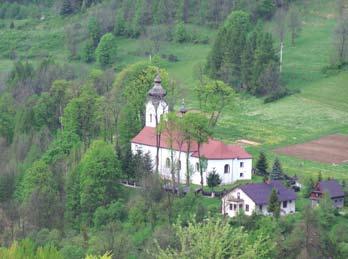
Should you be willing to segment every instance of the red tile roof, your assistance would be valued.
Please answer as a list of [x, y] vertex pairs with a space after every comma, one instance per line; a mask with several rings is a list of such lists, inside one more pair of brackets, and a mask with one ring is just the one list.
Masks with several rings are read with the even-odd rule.
[[[201, 148], [201, 155], [211, 160], [234, 159], [234, 158], [243, 159], [250, 159], [253, 157], [248, 153], [241, 147], [236, 145], [229, 145], [217, 140], [213, 139], [209, 139], [208, 143], [203, 144]], [[155, 128], [151, 127], [144, 127], [138, 135], [132, 139], [132, 143], [140, 144], [150, 146], [156, 146], [156, 133]], [[164, 133], [161, 136], [161, 140], [160, 147], [169, 149], [169, 138], [168, 134]], [[197, 147], [197, 143], [193, 142], [191, 145], [190, 152], [193, 152], [192, 157], [198, 157]], [[180, 149], [178, 144], [175, 140], [173, 144], [173, 149], [178, 150]], [[184, 143], [181, 148], [181, 151], [186, 151], [188, 146]]]

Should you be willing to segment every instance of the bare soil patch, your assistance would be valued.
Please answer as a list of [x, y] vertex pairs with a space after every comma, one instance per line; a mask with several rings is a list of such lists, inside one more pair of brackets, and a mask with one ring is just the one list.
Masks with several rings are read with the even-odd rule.
[[331, 135], [323, 137], [319, 139], [304, 143], [292, 145], [285, 147], [275, 149], [275, 153], [292, 156], [306, 160], [310, 160], [315, 161], [335, 164], [348, 163], [348, 135], [336, 135]]

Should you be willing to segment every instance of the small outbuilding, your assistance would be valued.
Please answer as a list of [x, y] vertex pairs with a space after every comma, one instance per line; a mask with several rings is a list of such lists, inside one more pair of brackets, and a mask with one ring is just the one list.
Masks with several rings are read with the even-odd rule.
[[344, 192], [341, 185], [335, 180], [324, 180], [319, 182], [315, 185], [314, 189], [311, 193], [310, 198], [312, 206], [313, 207], [318, 205], [321, 199], [325, 193], [329, 196], [332, 201], [335, 208], [342, 208], [344, 205]]

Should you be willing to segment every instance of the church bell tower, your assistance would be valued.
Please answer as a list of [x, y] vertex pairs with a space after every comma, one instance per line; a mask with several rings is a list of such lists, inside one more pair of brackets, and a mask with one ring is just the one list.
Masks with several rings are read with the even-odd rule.
[[168, 113], [168, 105], [165, 100], [166, 92], [163, 88], [161, 84], [161, 79], [159, 75], [157, 75], [154, 81], [154, 86], [149, 90], [148, 95], [148, 101], [146, 105], [146, 122], [145, 126], [148, 127], [156, 127], [158, 123], [159, 123], [162, 116], [164, 114]]

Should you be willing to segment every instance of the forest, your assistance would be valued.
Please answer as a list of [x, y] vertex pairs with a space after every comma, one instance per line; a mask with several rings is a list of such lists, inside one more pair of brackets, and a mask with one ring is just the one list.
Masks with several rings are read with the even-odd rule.
[[[5, 0], [0, 2], [0, 258], [77, 258], [322, 258], [348, 258], [348, 167], [347, 163], [328, 164], [277, 154], [274, 149], [332, 134], [348, 134], [348, 65], [348, 4], [343, 0], [61, 0]], [[283, 175], [296, 176], [303, 185], [297, 195], [296, 213], [284, 216], [243, 215], [231, 218], [221, 214], [221, 198], [204, 196], [194, 191], [202, 187], [192, 184], [189, 179], [182, 185], [176, 183], [174, 167], [171, 171], [173, 181], [167, 182], [160, 178], [149, 154], [131, 151], [131, 141], [145, 125], [145, 104], [157, 74], [161, 77], [170, 111], [167, 122], [158, 125], [158, 131], [179, 129], [186, 133], [186, 140], [204, 143], [210, 136], [232, 144], [244, 138], [258, 144], [245, 147], [253, 156], [254, 176], [250, 182], [258, 183], [268, 179], [285, 179]], [[331, 199], [325, 196], [318, 207], [312, 208], [308, 199], [316, 183], [323, 179], [337, 179], [345, 192], [345, 208], [338, 210], [333, 207]], [[221, 191], [239, 186], [243, 181], [225, 187], [213, 174], [202, 191]], [[183, 100], [189, 112], [181, 121], [176, 113], [183, 105]], [[137, 183], [138, 188], [125, 186], [124, 181]]]

